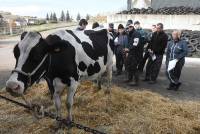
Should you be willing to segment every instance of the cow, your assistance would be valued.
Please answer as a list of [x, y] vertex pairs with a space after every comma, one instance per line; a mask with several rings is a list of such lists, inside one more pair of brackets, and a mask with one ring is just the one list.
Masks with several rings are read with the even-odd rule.
[[15, 69], [12, 72], [10, 77], [6, 83], [6, 87], [7, 91], [13, 95], [23, 95], [27, 88], [31, 86], [41, 78], [43, 78], [47, 81], [49, 89], [52, 94], [54, 101], [56, 109], [57, 117], [61, 117], [61, 94], [65, 86], [68, 86], [67, 93], [67, 99], [66, 104], [68, 111], [68, 115], [67, 117], [68, 121], [72, 121], [72, 114], [73, 98], [75, 94], [77, 88], [82, 78], [86, 78], [92, 80], [98, 80], [100, 87], [101, 79], [102, 75], [106, 72], [108, 80], [108, 87], [106, 91], [110, 91], [112, 76], [113, 54], [114, 42], [111, 35], [107, 31], [106, 29], [102, 29], [98, 30], [87, 30], [83, 31], [69, 30], [60, 30], [47, 36], [44, 40], [39, 32], [26, 32], [21, 35], [21, 41], [15, 46], [13, 51], [16, 61]]

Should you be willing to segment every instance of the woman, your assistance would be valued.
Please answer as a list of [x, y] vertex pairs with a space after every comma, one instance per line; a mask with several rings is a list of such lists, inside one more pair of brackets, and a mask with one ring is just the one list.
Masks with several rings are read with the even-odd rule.
[[170, 84], [168, 88], [166, 89], [171, 90], [175, 90], [176, 92], [179, 88], [181, 84], [181, 82], [179, 82], [180, 77], [182, 69], [185, 63], [185, 58], [187, 55], [188, 49], [186, 41], [182, 40], [181, 39], [181, 32], [179, 31], [174, 31], [172, 34], [173, 40], [168, 43], [167, 50], [166, 63], [167, 71], [167, 75], [170, 82]]
[[119, 75], [123, 72], [122, 71], [124, 64], [125, 57], [124, 53], [125, 54], [124, 52], [125, 48], [128, 48], [128, 38], [125, 32], [125, 29], [123, 25], [121, 24], [119, 24], [118, 28], [118, 32], [117, 36], [115, 40], [116, 52], [115, 50], [116, 56], [116, 63], [117, 71], [117, 75]]

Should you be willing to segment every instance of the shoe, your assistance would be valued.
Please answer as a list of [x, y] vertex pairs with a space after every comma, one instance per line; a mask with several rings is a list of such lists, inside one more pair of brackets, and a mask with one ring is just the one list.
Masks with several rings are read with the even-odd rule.
[[138, 83], [136, 82], [132, 82], [134, 81], [131, 82], [127, 85], [132, 86], [138, 86]]
[[151, 80], [146, 78], [143, 80], [141, 81], [147, 82]]
[[175, 85], [174, 90], [174, 91], [178, 91], [178, 90], [180, 87], [182, 83], [179, 82], [179, 83]]
[[120, 72], [119, 70], [116, 74], [116, 76], [118, 76], [122, 74], [121, 70]]
[[151, 85], [156, 84], [156, 81], [152, 81], [152, 80], [147, 83], [149, 84], [153, 84]]
[[124, 83], [128, 83], [132, 82], [132, 80], [125, 80]]

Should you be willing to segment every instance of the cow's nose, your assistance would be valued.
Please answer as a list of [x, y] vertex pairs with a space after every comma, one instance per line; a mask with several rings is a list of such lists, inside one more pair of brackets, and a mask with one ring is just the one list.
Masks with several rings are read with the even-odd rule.
[[8, 81], [6, 84], [6, 88], [9, 89], [14, 90], [12, 91], [16, 91], [20, 89], [20, 86], [17, 82], [13, 81]]

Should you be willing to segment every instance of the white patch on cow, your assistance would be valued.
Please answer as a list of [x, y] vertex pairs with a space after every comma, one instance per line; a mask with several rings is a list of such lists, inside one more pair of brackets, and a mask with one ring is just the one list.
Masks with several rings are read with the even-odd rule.
[[20, 51], [20, 55], [18, 60], [17, 69], [20, 69], [20, 71], [22, 67], [26, 61], [30, 53], [30, 52], [34, 46], [35, 47], [39, 42], [41, 37], [38, 33], [32, 32], [28, 32], [22, 41], [20, 41], [18, 46]]
[[54, 93], [53, 97], [54, 95], [54, 101], [56, 108], [57, 112], [57, 116], [59, 116], [60, 118], [61, 114], [61, 97], [60, 99], [61, 93], [62, 93], [65, 86], [64, 82], [63, 84], [61, 80], [62, 79], [56, 78], [53, 80], [53, 85], [55, 90]]
[[[83, 61], [87, 66], [87, 67], [92, 64], [93, 65], [94, 65], [96, 61], [92, 59], [86, 54], [82, 46], [82, 44], [79, 44], [73, 36], [64, 30], [61, 30], [56, 32], [52, 35], [56, 35], [58, 36], [63, 40], [65, 40], [69, 42], [75, 49], [76, 54], [75, 55], [75, 60], [78, 66], [81, 61]], [[94, 79], [98, 78], [99, 75], [105, 72], [106, 68], [106, 66], [104, 64], [104, 56], [100, 57], [98, 57], [99, 59], [97, 61], [99, 63], [101, 70], [100, 69], [99, 73], [95, 73], [94, 75], [89, 77], [89, 79]], [[92, 45], [93, 47], [92, 42], [87, 35], [85, 35], [83, 31], [72, 31], [80, 40], [88, 43]], [[110, 47], [109, 43], [110, 41], [108, 41], [108, 57], [109, 65], [111, 65], [112, 61], [113, 53]], [[88, 79], [88, 74], [86, 69], [85, 72], [83, 72], [80, 70], [79, 69], [79, 75], [82, 76], [83, 76], [83, 78], [87, 77]], [[108, 34], [109, 37], [107, 38], [110, 40], [111, 36]]]
[[16, 89], [19, 85], [19, 89], [17, 90], [11, 90], [14, 92], [18, 94], [23, 94], [24, 92], [24, 83], [16, 79], [18, 78], [18, 73], [14, 72], [6, 83], [6, 87], [7, 87], [11, 89]]
[[70, 79], [71, 81], [70, 85], [71, 84], [68, 90], [67, 91], [67, 102], [68, 114], [68, 118], [71, 122], [72, 118], [72, 108], [74, 101], [74, 96], [77, 88], [79, 84], [76, 80], [75, 82], [75, 79], [71, 77]]
[[89, 36], [88, 36], [83, 32], [85, 31], [73, 31], [73, 32], [81, 41], [82, 42], [87, 42], [88, 43], [93, 47], [92, 41], [90, 40]]
[[[32, 32], [28, 32], [24, 38], [24, 39], [19, 42], [18, 46], [20, 51], [20, 55], [18, 61], [18, 63], [16, 67], [17, 70], [22, 70], [23, 72], [22, 68], [28, 57], [32, 48], [38, 44], [41, 37], [38, 33]], [[6, 84], [7, 86], [8, 87], [12, 89], [19, 85], [20, 87], [19, 91], [16, 91], [12, 90], [15, 92], [20, 92], [18, 93], [22, 94], [24, 90], [24, 86], [23, 82], [22, 82], [17, 79], [18, 77], [18, 73], [13, 73], [10, 77]]]

